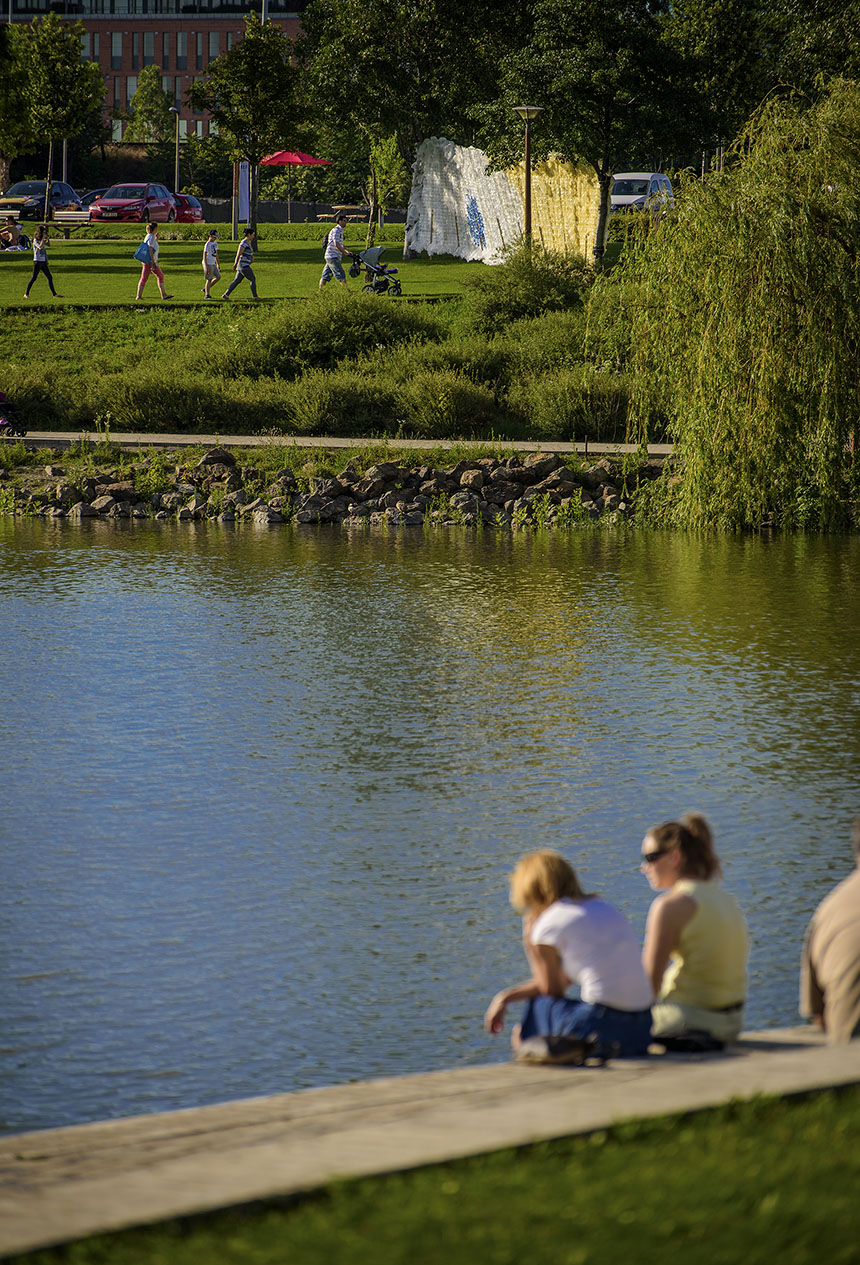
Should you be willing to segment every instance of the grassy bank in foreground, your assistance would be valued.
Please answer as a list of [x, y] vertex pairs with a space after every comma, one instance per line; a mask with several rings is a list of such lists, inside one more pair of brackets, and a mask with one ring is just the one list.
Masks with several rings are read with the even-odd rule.
[[397, 1175], [336, 1185], [286, 1206], [271, 1205], [105, 1236], [15, 1259], [34, 1265], [278, 1265], [288, 1260], [307, 1265], [475, 1265], [509, 1265], [530, 1260], [542, 1265], [586, 1265], [628, 1261], [644, 1265], [775, 1265], [839, 1265], [857, 1260], [860, 1220], [856, 1192], [860, 1166], [860, 1089], [796, 1100], [758, 1100], [692, 1116], [666, 1118]]

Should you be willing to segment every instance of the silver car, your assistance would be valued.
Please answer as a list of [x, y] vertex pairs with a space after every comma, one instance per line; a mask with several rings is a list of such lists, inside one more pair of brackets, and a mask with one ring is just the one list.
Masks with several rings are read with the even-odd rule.
[[610, 196], [610, 213], [643, 209], [647, 206], [656, 210], [663, 211], [674, 206], [675, 201], [671, 183], [667, 177], [661, 173], [649, 172], [625, 172], [614, 175]]

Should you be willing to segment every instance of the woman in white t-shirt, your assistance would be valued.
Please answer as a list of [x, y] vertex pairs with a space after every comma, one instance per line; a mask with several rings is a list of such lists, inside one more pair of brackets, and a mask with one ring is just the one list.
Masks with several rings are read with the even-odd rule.
[[209, 229], [208, 238], [204, 246], [202, 261], [204, 280], [203, 294], [207, 299], [211, 297], [211, 286], [221, 280], [221, 275], [218, 256], [218, 237], [216, 229]]
[[[596, 1035], [599, 1052], [624, 1056], [645, 1055], [650, 1040], [652, 988], [643, 968], [638, 940], [626, 918], [610, 904], [582, 890], [574, 870], [560, 854], [544, 849], [522, 857], [510, 878], [510, 902], [523, 916], [523, 943], [531, 971], [529, 980], [496, 993], [483, 1019], [487, 1032], [501, 1032], [507, 1007], [511, 1002], [526, 1001], [521, 1023], [514, 1028], [511, 1044], [519, 1056], [551, 1062], [562, 1061], [573, 1046], [566, 1038], [580, 1040]], [[566, 996], [572, 985], [579, 985], [580, 999]]]
[[158, 231], [158, 224], [151, 221], [148, 225], [148, 231], [144, 239], [144, 244], [147, 249], [148, 260], [143, 262], [135, 300], [140, 300], [145, 286], [150, 276], [154, 274], [162, 299], [166, 300], [174, 296], [165, 292], [164, 275], [158, 261], [159, 252]]

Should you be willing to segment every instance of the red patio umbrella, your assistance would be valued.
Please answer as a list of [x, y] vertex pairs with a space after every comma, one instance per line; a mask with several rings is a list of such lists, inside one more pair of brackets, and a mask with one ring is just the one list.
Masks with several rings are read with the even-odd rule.
[[[320, 159], [299, 151], [280, 150], [261, 159], [261, 165], [287, 165], [289, 169], [294, 165], [306, 166], [311, 165], [331, 165], [329, 160]], [[291, 171], [288, 171], [288, 223], [291, 219]]]

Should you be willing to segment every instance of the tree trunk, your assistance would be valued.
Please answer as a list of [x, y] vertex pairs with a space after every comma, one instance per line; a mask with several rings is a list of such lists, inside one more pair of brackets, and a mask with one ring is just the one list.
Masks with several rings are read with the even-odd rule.
[[605, 240], [608, 216], [609, 211], [612, 176], [608, 170], [603, 170], [598, 173], [600, 196], [598, 218], [593, 253], [596, 268], [601, 269], [605, 248]]
[[368, 227], [367, 232], [365, 249], [369, 249], [373, 245], [376, 232], [376, 223], [378, 200], [378, 192], [376, 171], [372, 175], [370, 190]]
[[0, 190], [5, 190], [11, 185], [11, 159], [0, 152]]

